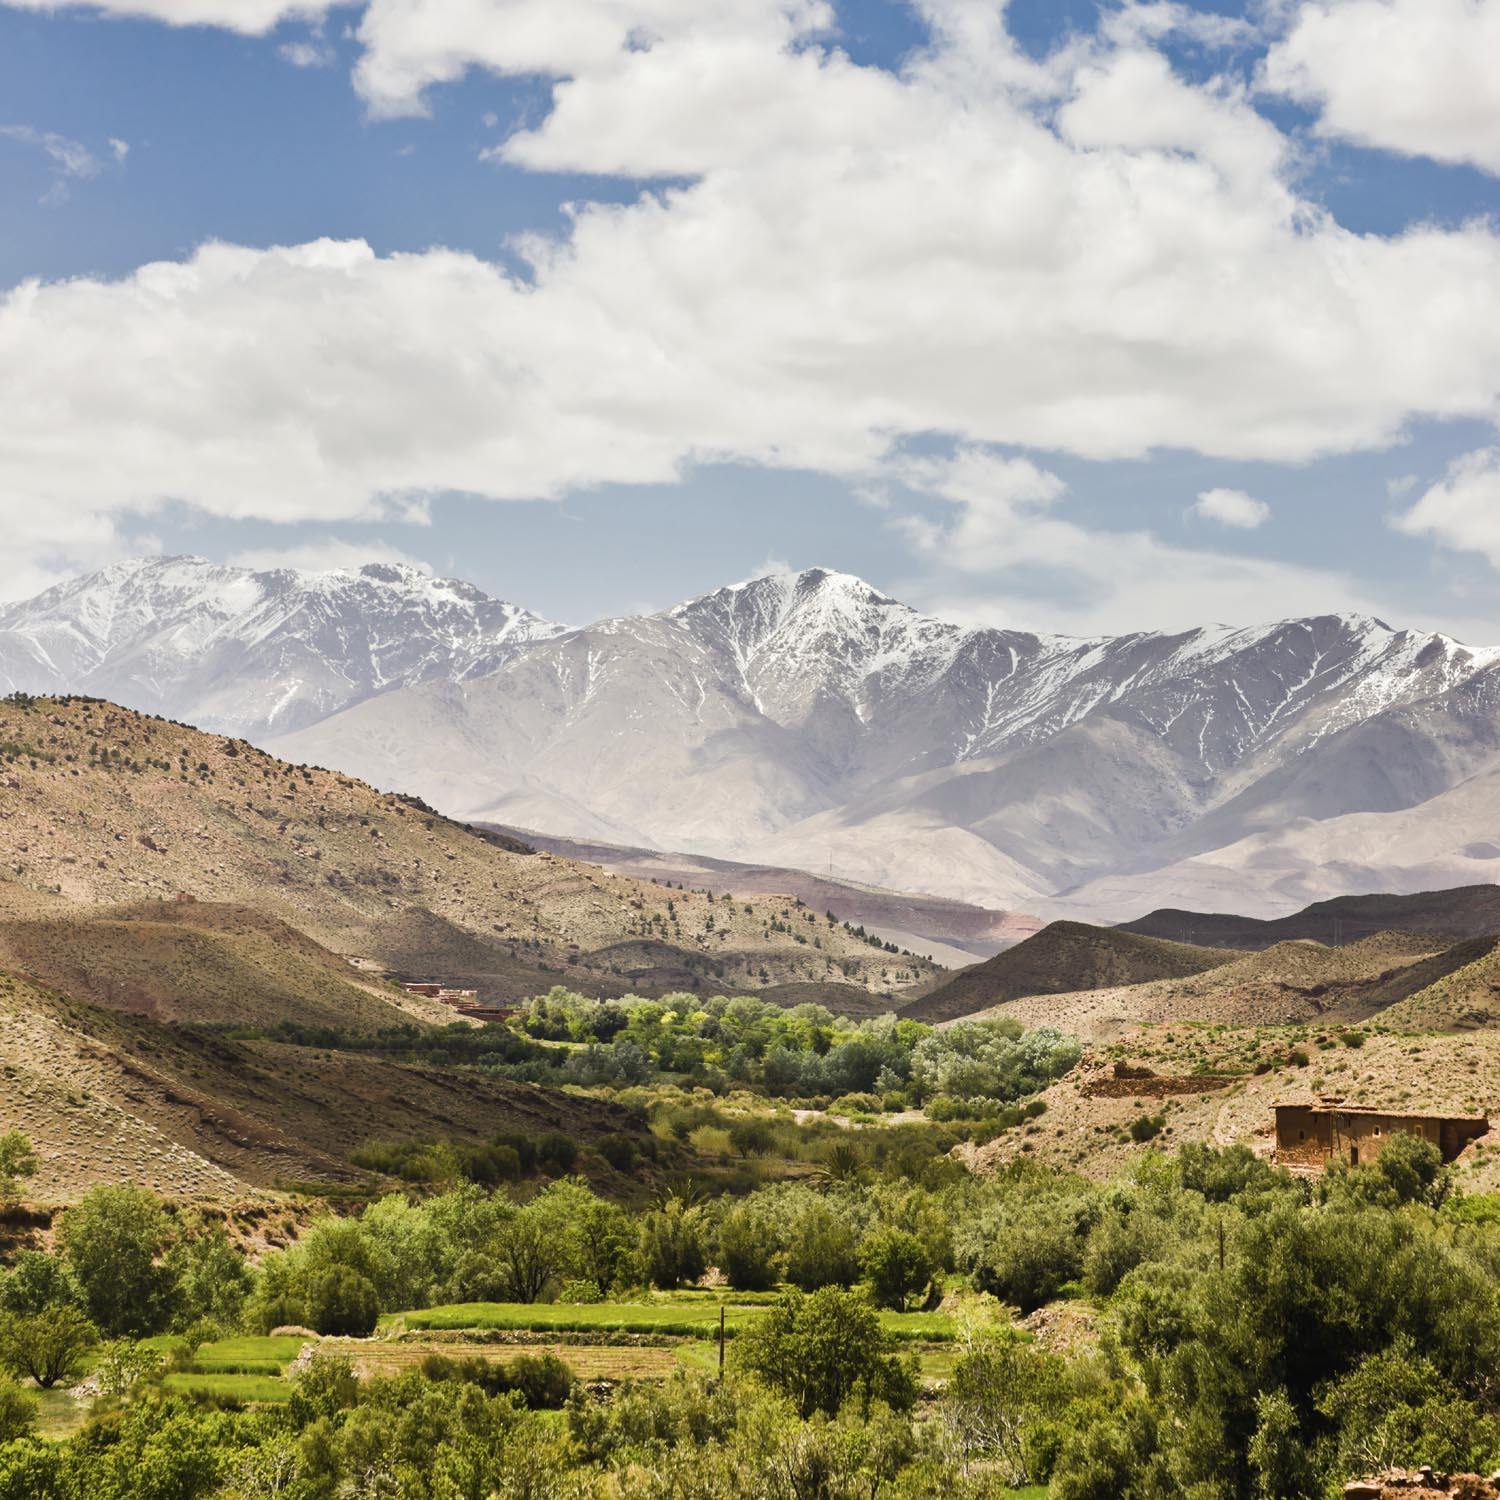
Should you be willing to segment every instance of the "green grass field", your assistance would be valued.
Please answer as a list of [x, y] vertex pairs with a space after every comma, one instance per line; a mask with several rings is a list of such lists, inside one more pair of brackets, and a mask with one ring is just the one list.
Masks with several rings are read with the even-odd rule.
[[280, 1403], [288, 1401], [292, 1394], [292, 1386], [276, 1377], [257, 1374], [218, 1374], [174, 1373], [166, 1376], [163, 1383], [166, 1389], [184, 1394], [203, 1395], [246, 1402]]
[[[705, 1301], [658, 1304], [603, 1303], [578, 1305], [507, 1303], [473, 1303], [444, 1305], [383, 1317], [381, 1327], [389, 1327], [397, 1318], [410, 1330], [453, 1330], [476, 1329], [549, 1333], [633, 1333], [683, 1337], [710, 1338], [717, 1334], [720, 1303]], [[939, 1342], [953, 1339], [955, 1331], [952, 1319], [944, 1313], [907, 1313], [881, 1312], [881, 1324], [897, 1338]], [[764, 1305], [743, 1305], [726, 1301], [726, 1330], [732, 1335], [764, 1312]]]
[[195, 1369], [203, 1373], [267, 1375], [279, 1375], [295, 1360], [305, 1341], [299, 1336], [245, 1336], [224, 1339], [200, 1346], [194, 1360]]

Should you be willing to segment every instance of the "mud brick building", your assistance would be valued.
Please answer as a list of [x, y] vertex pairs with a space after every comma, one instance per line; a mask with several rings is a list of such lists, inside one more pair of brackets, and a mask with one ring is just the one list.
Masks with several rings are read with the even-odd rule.
[[1289, 1167], [1322, 1168], [1336, 1158], [1354, 1165], [1373, 1161], [1393, 1135], [1417, 1135], [1438, 1147], [1445, 1162], [1453, 1161], [1471, 1141], [1488, 1133], [1489, 1122], [1485, 1118], [1385, 1111], [1349, 1105], [1337, 1099], [1312, 1103], [1275, 1105], [1275, 1161]]

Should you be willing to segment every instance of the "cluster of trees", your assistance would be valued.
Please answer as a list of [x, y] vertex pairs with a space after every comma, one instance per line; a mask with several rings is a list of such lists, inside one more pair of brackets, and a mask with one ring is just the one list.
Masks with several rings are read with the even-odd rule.
[[[941, 1100], [950, 1105], [949, 1116], [973, 1113], [1035, 1093], [1070, 1070], [1082, 1055], [1077, 1041], [1049, 1027], [1026, 1031], [1013, 1020], [971, 1021], [941, 1030], [892, 1015], [853, 1023], [811, 1003], [788, 1009], [750, 997], [704, 999], [683, 993], [654, 1000], [597, 1001], [559, 987], [529, 1002], [512, 1024], [531, 1038], [576, 1044], [549, 1057], [551, 1079], [592, 1086], [642, 1084], [666, 1077], [719, 1091], [746, 1085], [774, 1096], [807, 1099], [869, 1094], [879, 1107], [898, 1108]], [[537, 1060], [529, 1064], [491, 1063], [510, 1076], [534, 1076]]]
[[[1490, 1471], [1500, 1459], [1500, 1199], [1459, 1196], [1430, 1144], [1399, 1135], [1373, 1163], [1296, 1181], [1243, 1149], [1193, 1145], [1143, 1156], [1127, 1177], [1104, 1186], [1023, 1161], [985, 1180], [958, 1169], [866, 1182], [784, 1183], [712, 1202], [676, 1195], [633, 1213], [564, 1178], [522, 1202], [469, 1185], [418, 1201], [393, 1193], [354, 1217], [319, 1220], [291, 1247], [249, 1266], [222, 1231], [131, 1188], [98, 1188], [60, 1219], [55, 1254], [24, 1252], [0, 1281], [0, 1356], [16, 1378], [42, 1385], [74, 1375], [98, 1338], [105, 1401], [89, 1429], [65, 1445], [38, 1442], [25, 1393], [0, 1384], [0, 1497], [414, 1496], [816, 1497], [827, 1500], [914, 1500], [918, 1495], [988, 1496], [1000, 1485], [1047, 1484], [1056, 1500], [1315, 1500], [1352, 1475], [1398, 1464]], [[461, 1300], [585, 1299], [696, 1280], [712, 1264], [742, 1290], [783, 1289], [731, 1344], [728, 1378], [632, 1387], [601, 1404], [554, 1361], [504, 1367], [447, 1357], [399, 1380], [360, 1382], [335, 1361], [316, 1362], [286, 1408], [239, 1412], [186, 1403], [141, 1380], [136, 1337], [166, 1329], [263, 1331], [286, 1323], [366, 1333], [382, 1310]], [[876, 1309], [922, 1303], [951, 1279], [1023, 1311], [1068, 1298], [1099, 1331], [1070, 1355], [1050, 1350], [988, 1316], [963, 1333], [947, 1385], [920, 1405], [915, 1369], [883, 1330]], [[542, 1423], [530, 1412], [566, 1402], [566, 1422]]]

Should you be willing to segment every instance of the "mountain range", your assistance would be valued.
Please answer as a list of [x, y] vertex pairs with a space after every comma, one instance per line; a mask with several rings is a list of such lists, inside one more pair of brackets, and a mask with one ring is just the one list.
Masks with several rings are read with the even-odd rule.
[[916, 612], [856, 578], [822, 569], [754, 578], [657, 613], [566, 629], [469, 587], [386, 564], [320, 574], [226, 568], [195, 558], [121, 563], [0, 612], [0, 684], [30, 691], [86, 691], [253, 740], [289, 761], [331, 766], [387, 789], [417, 794], [452, 816], [536, 828], [564, 837], [806, 870], [998, 908], [1119, 922], [1158, 906], [1274, 917], [1339, 894], [1488, 883], [1500, 858], [1500, 651], [1339, 613], [1260, 626], [1079, 638], [964, 626]]

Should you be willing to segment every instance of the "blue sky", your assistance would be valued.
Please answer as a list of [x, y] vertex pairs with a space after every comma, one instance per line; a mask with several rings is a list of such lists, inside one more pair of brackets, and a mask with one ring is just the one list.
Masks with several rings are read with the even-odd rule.
[[112, 557], [153, 549], [303, 566], [403, 555], [566, 621], [661, 605], [771, 566], [823, 564], [856, 572], [914, 604], [967, 618], [1090, 633], [1348, 608], [1500, 642], [1500, 462], [1493, 427], [1500, 397], [1500, 103], [1475, 59], [1500, 35], [1500, 0], [1313, 0], [1254, 6], [1097, 5], [1080, 0], [863, 0], [834, 9], [809, 0], [390, 0], [310, 12], [271, 0], [127, 0], [51, 10], [0, 0], [0, 398], [0, 561], [10, 598]]

